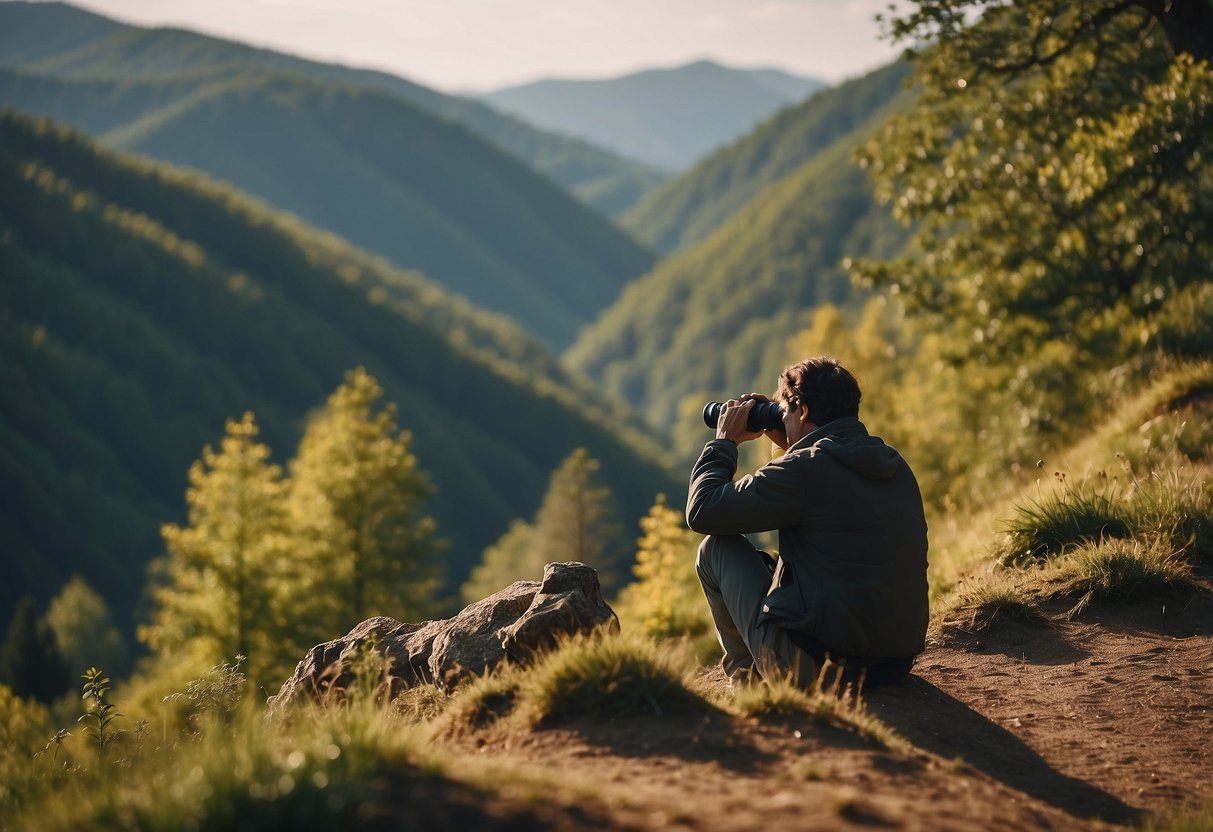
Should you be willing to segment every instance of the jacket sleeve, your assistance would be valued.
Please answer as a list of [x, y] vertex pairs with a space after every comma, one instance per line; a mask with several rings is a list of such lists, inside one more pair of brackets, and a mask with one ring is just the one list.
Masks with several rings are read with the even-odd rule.
[[691, 473], [686, 513], [688, 526], [694, 531], [703, 534], [742, 534], [778, 529], [797, 524], [803, 516], [805, 504], [805, 481], [794, 456], [781, 457], [762, 467], [754, 474], [733, 482], [737, 464], [737, 446], [728, 440], [713, 440], [706, 445]]

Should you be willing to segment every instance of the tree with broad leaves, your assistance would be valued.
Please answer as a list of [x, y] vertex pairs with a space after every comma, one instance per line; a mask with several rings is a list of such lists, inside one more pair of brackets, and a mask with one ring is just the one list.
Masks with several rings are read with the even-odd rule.
[[1213, 247], [1213, 5], [1207, 0], [1010, 0], [920, 0], [886, 23], [890, 36], [910, 47], [918, 105], [895, 117], [863, 151], [860, 160], [874, 174], [878, 195], [916, 229], [909, 252], [894, 261], [852, 263], [859, 280], [891, 290], [933, 331], [949, 333], [948, 360], [973, 369], [972, 378], [1001, 397], [1003, 420], [1044, 433], [1061, 428], [1077, 408], [1091, 406], [1092, 394], [1073, 389], [1082, 370], [1091, 379], [1118, 365], [1130, 371], [1152, 345], [1166, 344], [1169, 309], [1209, 307]]

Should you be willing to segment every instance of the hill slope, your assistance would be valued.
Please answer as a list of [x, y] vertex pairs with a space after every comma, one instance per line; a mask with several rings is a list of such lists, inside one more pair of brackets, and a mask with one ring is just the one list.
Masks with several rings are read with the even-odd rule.
[[253, 409], [279, 459], [293, 452], [306, 412], [322, 404], [348, 369], [362, 364], [380, 380], [414, 438], [414, 450], [438, 489], [432, 509], [442, 535], [451, 541], [447, 576], [456, 583], [513, 518], [533, 513], [551, 472], [571, 450], [584, 445], [597, 459], [629, 522], [645, 512], [658, 490], [677, 495], [678, 484], [636, 437], [623, 442], [610, 422], [627, 419], [560, 372], [545, 350], [506, 321], [472, 309], [422, 280], [191, 173], [115, 155], [76, 135], [9, 113], [0, 113], [0, 345], [5, 394], [0, 403], [0, 478], [6, 484], [0, 531], [8, 577], [0, 591], [0, 607], [8, 607], [26, 590], [45, 597], [77, 570], [118, 609], [129, 614], [138, 600], [146, 560], [159, 553], [158, 523], [182, 519], [185, 472], [204, 444], [218, 441], [225, 419]]
[[619, 219], [621, 224], [638, 239], [666, 252], [686, 247], [705, 238], [763, 189], [799, 168], [903, 95], [902, 86], [909, 73], [908, 64], [898, 62], [831, 89], [823, 90], [797, 106], [784, 109], [752, 132], [705, 158], [694, 167], [657, 188]]
[[149, 29], [128, 25], [64, 3], [0, 2], [0, 65], [48, 74], [87, 78], [150, 78], [220, 70], [261, 69], [303, 76], [318, 80], [378, 89], [403, 98], [441, 118], [461, 124], [573, 192], [601, 212], [612, 215], [622, 212], [665, 177], [659, 171], [572, 138], [544, 132], [471, 99], [447, 95], [388, 73], [306, 60], [294, 56], [176, 29]]
[[681, 67], [639, 72], [619, 78], [602, 80], [545, 80], [488, 93], [481, 98], [540, 127], [581, 138], [656, 167], [671, 170], [682, 170], [710, 151], [740, 135], [777, 110], [800, 100], [824, 84], [773, 70], [743, 70], [728, 68], [706, 60]]
[[372, 89], [329, 85], [293, 76], [268, 73], [209, 74], [168, 81], [71, 81], [0, 70], [0, 102], [88, 130], [112, 145], [191, 167], [220, 178], [401, 265], [424, 273], [481, 306], [511, 315], [552, 345], [567, 345], [579, 327], [614, 299], [624, 282], [645, 270], [653, 258], [622, 233], [555, 186], [456, 125], [437, 119], [398, 97]]

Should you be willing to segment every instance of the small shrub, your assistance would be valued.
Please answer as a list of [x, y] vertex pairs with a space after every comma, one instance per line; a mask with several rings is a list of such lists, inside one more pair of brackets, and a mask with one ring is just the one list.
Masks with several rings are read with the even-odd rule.
[[1076, 617], [1093, 604], [1113, 600], [1126, 601], [1162, 592], [1190, 583], [1192, 574], [1184, 559], [1159, 542], [1148, 543], [1115, 540], [1084, 547], [1055, 564], [1049, 578], [1061, 584], [1064, 592], [1082, 596], [1069, 614]]
[[1199, 473], [1191, 473], [1186, 476], [1174, 469], [1165, 473], [1153, 473], [1144, 480], [1137, 483], [1137, 489], [1128, 503], [1130, 521], [1138, 534], [1164, 542], [1177, 551], [1182, 550], [1192, 563], [1213, 562], [1213, 483]]
[[1016, 506], [1014, 518], [1006, 522], [1007, 539], [995, 555], [1002, 565], [1028, 565], [1044, 561], [1062, 554], [1069, 548], [1106, 538], [1125, 538], [1131, 535], [1130, 526], [1119, 503], [1116, 482], [1100, 475], [1098, 485], [1071, 485], [1065, 475], [1058, 473], [1058, 490]]

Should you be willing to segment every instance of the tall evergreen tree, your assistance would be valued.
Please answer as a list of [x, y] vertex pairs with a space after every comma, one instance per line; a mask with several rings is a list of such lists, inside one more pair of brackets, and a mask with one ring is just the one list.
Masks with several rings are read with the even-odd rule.
[[139, 636], [161, 660], [187, 659], [202, 667], [230, 660], [237, 655], [247, 656], [249, 678], [261, 679], [270, 667], [277, 669], [284, 642], [281, 623], [274, 615], [274, 596], [281, 588], [287, 557], [285, 488], [279, 466], [268, 463], [270, 448], [257, 440], [259, 431], [252, 413], [246, 413], [240, 421], [229, 420], [218, 451], [205, 447], [201, 458], [190, 467], [187, 495], [189, 525], [166, 524], [161, 528], [168, 554], [158, 567], [164, 581], [154, 589], [156, 608], [150, 623], [140, 628]]
[[611, 582], [621, 577], [616, 571], [623, 565], [619, 542], [619, 528], [614, 516], [613, 497], [609, 488], [601, 484], [598, 477], [601, 465], [585, 448], [577, 448], [565, 459], [553, 474], [547, 491], [535, 517], [535, 545], [542, 563], [575, 561], [594, 566], [602, 574], [604, 582]]
[[435, 522], [422, 511], [433, 490], [410, 449], [411, 435], [397, 428], [393, 403], [375, 410], [383, 391], [375, 379], [360, 367], [346, 374], [344, 382], [330, 397], [322, 413], [308, 425], [291, 468], [291, 504], [295, 526], [301, 536], [300, 549], [310, 567], [313, 588], [309, 599], [319, 606], [314, 615], [326, 638], [374, 615], [388, 615], [404, 620], [418, 620], [437, 607], [436, 590], [439, 584], [438, 556], [443, 548], [435, 536]]
[[19, 602], [0, 653], [0, 684], [8, 685], [17, 696], [49, 703], [68, 689], [69, 684], [66, 672], [53, 635], [45, 623], [39, 620], [36, 603], [32, 596], [26, 595]]

